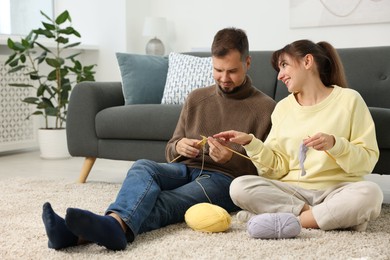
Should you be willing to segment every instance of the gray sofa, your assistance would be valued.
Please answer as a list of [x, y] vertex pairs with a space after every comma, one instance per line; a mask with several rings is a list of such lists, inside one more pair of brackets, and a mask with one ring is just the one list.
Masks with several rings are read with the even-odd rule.
[[[175, 128], [181, 109], [179, 105], [145, 104], [125, 105], [121, 82], [83, 82], [76, 85], [71, 94], [67, 119], [67, 132], [68, 148], [71, 155], [86, 158], [80, 174], [79, 182], [85, 182], [96, 158], [101, 158], [119, 160], [134, 160], [145, 158], [161, 162], [165, 162], [165, 144], [170, 138]], [[369, 107], [376, 125], [376, 130], [380, 151], [380, 158], [373, 173], [384, 174], [390, 174], [390, 46], [382, 47], [348, 48], [338, 50], [346, 70], [347, 78], [351, 88], [356, 89], [363, 97]], [[285, 97], [288, 93], [285, 87], [277, 78], [277, 74], [270, 65], [271, 51], [251, 51], [252, 64], [249, 74], [252, 79], [254, 86], [278, 101]], [[166, 78], [162, 78], [158, 83], [158, 95], [162, 96]], [[188, 53], [200, 57], [210, 56], [206, 52]]]

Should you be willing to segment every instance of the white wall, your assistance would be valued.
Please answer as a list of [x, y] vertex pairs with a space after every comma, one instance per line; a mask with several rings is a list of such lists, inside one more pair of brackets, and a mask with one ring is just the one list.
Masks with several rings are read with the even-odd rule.
[[97, 68], [96, 81], [120, 81], [120, 75], [115, 55], [115, 52], [123, 52], [127, 51], [126, 11], [126, 0], [116, 0], [112, 1], [100, 0], [55, 0], [55, 10], [56, 16], [65, 10], [68, 10], [72, 18], [73, 26], [81, 35], [81, 42], [88, 47], [96, 48], [96, 50], [85, 50], [83, 61], [87, 64], [98, 64]]
[[97, 80], [104, 81], [120, 80], [120, 75], [115, 56], [115, 52], [125, 51], [135, 53], [144, 53], [144, 47], [148, 39], [142, 35], [143, 20], [145, 16], [162, 16], [168, 18], [169, 34], [163, 39], [167, 52], [172, 51], [182, 52], [200, 48], [209, 48], [215, 33], [223, 27], [234, 26], [246, 30], [249, 38], [251, 50], [272, 50], [280, 48], [286, 44], [297, 39], [306, 38], [316, 41], [325, 40], [330, 42], [337, 48], [349, 47], [378, 46], [390, 45], [390, 23], [306, 28], [296, 29], [289, 29], [289, 0], [244, 0], [239, 2], [230, 0], [200, 0], [196, 1], [176, 0], [117, 0], [113, 1], [97, 0], [56, 0], [58, 12], [68, 8], [74, 21], [74, 25], [82, 33], [82, 43], [97, 45], [100, 51], [96, 53], [89, 51], [87, 57], [91, 60], [97, 59], [98, 67]]
[[326, 40], [330, 42], [337, 47], [350, 47], [384, 45], [390, 45], [390, 23], [324, 27], [318, 27], [299, 29], [289, 29], [289, 0], [244, 0], [239, 2], [235, 1], [219, 0], [199, 0], [190, 4], [186, 1], [180, 0], [151, 0], [151, 11], [154, 16], [165, 16], [172, 22], [174, 34], [170, 43], [172, 47], [175, 51], [187, 51], [193, 48], [209, 46], [216, 31], [227, 26], [232, 26], [239, 27], [247, 31], [250, 42], [250, 48], [253, 50], [272, 50], [282, 47], [286, 44], [294, 40], [304, 38], [308, 38], [315, 41]]

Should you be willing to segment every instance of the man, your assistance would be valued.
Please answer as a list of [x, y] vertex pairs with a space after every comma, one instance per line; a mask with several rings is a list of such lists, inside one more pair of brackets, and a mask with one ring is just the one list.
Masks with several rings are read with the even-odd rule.
[[[64, 219], [56, 214], [49, 203], [45, 203], [43, 209], [43, 220], [49, 240], [49, 248], [58, 249], [78, 245], [85, 241], [96, 243], [112, 250], [123, 250], [138, 234], [183, 221], [186, 210], [197, 203], [208, 202], [222, 207], [229, 212], [240, 210], [233, 203], [229, 195], [229, 185], [235, 177], [248, 174], [257, 175], [256, 169], [251, 161], [232, 152], [231, 149], [244, 154], [242, 147], [224, 143], [212, 138], [213, 134], [233, 128], [242, 131], [250, 132], [263, 141], [270, 130], [270, 116], [276, 103], [269, 97], [253, 87], [250, 79], [246, 74], [250, 66], [249, 46], [247, 37], [244, 31], [234, 28], [221, 29], [215, 36], [212, 46], [213, 73], [216, 84], [193, 91], [188, 97], [184, 105], [175, 131], [166, 148], [166, 157], [169, 163], [158, 163], [148, 160], [139, 160], [134, 163], [126, 177], [114, 203], [109, 206], [104, 216], [97, 215], [87, 210], [68, 208]], [[201, 136], [210, 136], [203, 141]]]

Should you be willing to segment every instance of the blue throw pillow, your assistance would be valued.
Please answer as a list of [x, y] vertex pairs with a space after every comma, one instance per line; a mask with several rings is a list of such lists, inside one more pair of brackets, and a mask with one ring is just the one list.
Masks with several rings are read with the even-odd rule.
[[133, 104], [160, 104], [164, 90], [168, 68], [168, 58], [166, 57], [149, 55], [122, 53], [116, 53], [117, 58], [122, 78], [122, 85], [125, 102], [126, 105]]

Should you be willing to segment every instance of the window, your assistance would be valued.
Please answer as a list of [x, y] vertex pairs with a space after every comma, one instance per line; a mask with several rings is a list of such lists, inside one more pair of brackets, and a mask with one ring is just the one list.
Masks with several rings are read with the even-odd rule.
[[41, 21], [44, 19], [40, 12], [41, 10], [50, 17], [53, 17], [54, 9], [53, 4], [53, 0], [0, 0], [0, 34], [19, 35], [26, 35], [32, 30], [30, 29], [41, 27]]

